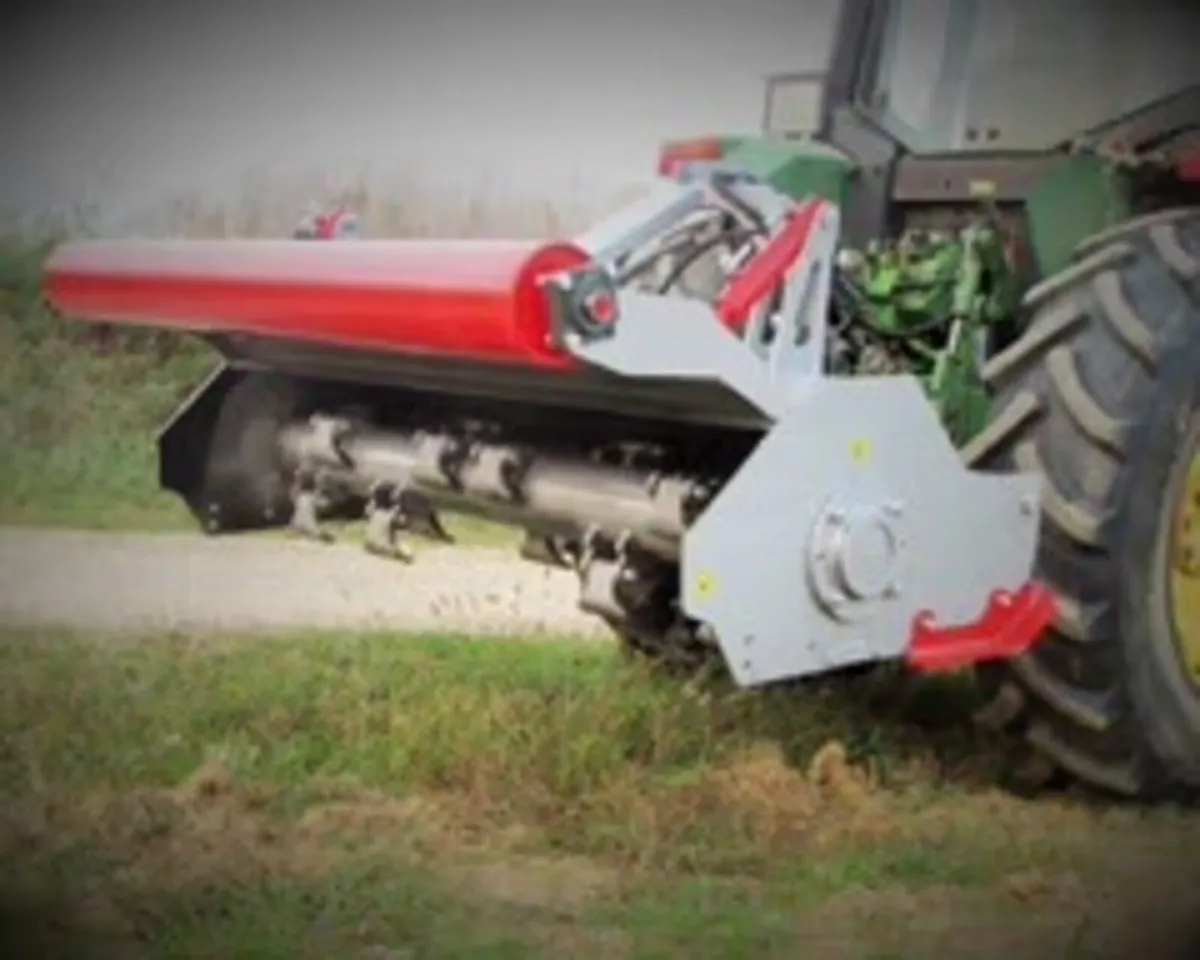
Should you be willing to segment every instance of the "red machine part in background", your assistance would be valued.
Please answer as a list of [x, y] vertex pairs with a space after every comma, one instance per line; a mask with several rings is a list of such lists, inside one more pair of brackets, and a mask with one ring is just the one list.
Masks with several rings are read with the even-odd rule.
[[920, 672], [952, 672], [988, 662], [1021, 656], [1042, 639], [1058, 613], [1057, 599], [1044, 585], [1031, 581], [1014, 594], [999, 592], [993, 594], [983, 615], [974, 623], [952, 626], [939, 626], [931, 613], [920, 614], [915, 620], [907, 659], [909, 666]]
[[538, 281], [548, 275], [589, 265], [589, 256], [572, 244], [513, 241], [367, 241], [351, 243], [298, 243], [294, 241], [223, 240], [215, 241], [86, 241], [60, 246], [46, 266], [45, 291], [52, 307], [76, 319], [146, 325], [197, 333], [211, 332], [291, 339], [342, 347], [439, 356], [549, 368], [569, 368], [571, 359], [551, 344], [551, 313]]
[[1178, 159], [1176, 167], [1176, 174], [1181, 181], [1192, 185], [1200, 184], [1200, 150], [1195, 150]]
[[358, 215], [344, 206], [338, 206], [324, 212], [315, 209], [306, 214], [292, 234], [293, 239], [316, 240], [361, 239], [363, 235]]
[[661, 177], [676, 177], [687, 164], [697, 161], [714, 162], [720, 160], [724, 152], [724, 142], [718, 137], [705, 137], [667, 143], [663, 146], [658, 163], [658, 172]]

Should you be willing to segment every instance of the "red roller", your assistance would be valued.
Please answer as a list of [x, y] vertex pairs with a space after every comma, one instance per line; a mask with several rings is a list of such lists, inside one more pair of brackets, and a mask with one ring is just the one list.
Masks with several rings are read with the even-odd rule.
[[340, 243], [258, 240], [212, 241], [83, 241], [60, 246], [47, 265], [45, 288], [48, 300], [58, 311], [78, 319], [137, 324], [184, 331], [235, 333], [302, 340], [346, 347], [429, 354], [548, 367], [568, 367], [569, 359], [548, 345], [549, 311], [537, 281], [548, 274], [587, 265], [588, 255], [570, 244], [509, 241], [359, 241]]

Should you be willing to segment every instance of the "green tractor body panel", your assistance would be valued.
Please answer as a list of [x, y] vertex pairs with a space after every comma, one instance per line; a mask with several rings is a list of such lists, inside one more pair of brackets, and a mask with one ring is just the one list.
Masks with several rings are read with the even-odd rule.
[[856, 172], [856, 164], [847, 154], [818, 140], [789, 140], [771, 137], [742, 137], [708, 136], [666, 142], [661, 149], [660, 169], [665, 170], [671, 162], [704, 161], [719, 161], [752, 174], [786, 195], [797, 200], [816, 195], [842, 207], [847, 200]]
[[1036, 183], [1026, 199], [1025, 209], [1030, 246], [1040, 275], [1049, 277], [1071, 264], [1073, 252], [1084, 239], [1128, 219], [1131, 214], [1130, 184], [1119, 169], [1095, 155], [1081, 154], [1065, 158]]
[[815, 195], [841, 206], [845, 205], [855, 172], [855, 163], [842, 152], [817, 141], [789, 141], [764, 138], [747, 138], [735, 144], [723, 158], [728, 164], [744, 169], [762, 179], [781, 192], [796, 199]]

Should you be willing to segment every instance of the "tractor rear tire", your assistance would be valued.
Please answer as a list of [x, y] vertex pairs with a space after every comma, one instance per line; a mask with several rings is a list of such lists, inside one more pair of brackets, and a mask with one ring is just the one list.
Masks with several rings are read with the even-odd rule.
[[978, 671], [987, 702], [978, 715], [981, 724], [1013, 734], [1026, 771], [1036, 771], [1041, 783], [1060, 778], [1111, 794], [1141, 800], [1184, 799], [1200, 794], [1200, 421], [1200, 210], [1178, 210], [1142, 217], [1084, 242], [1070, 267], [1033, 288], [1026, 299], [1027, 333], [991, 361], [984, 375], [994, 395], [990, 424], [963, 452], [968, 463], [981, 470], [1038, 472], [1043, 479], [1041, 533], [1035, 574], [1059, 599], [1060, 615], [1047, 636], [1025, 655]]

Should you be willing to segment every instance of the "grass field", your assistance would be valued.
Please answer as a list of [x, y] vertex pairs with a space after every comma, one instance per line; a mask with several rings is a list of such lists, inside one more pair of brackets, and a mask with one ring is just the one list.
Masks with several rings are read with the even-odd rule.
[[[1001, 750], [965, 723], [971, 690], [961, 683], [736, 693], [716, 681], [684, 687], [617, 660], [607, 645], [348, 635], [262, 638], [193, 636], [99, 637], [9, 633], [0, 646], [0, 933], [3, 957], [854, 957], [1166, 957], [1144, 938], [1178, 943], [1180, 919], [1197, 906], [1200, 841], [1194, 817], [1180, 811], [1091, 808], [1079, 797], [1020, 799], [996, 789]], [[213, 359], [175, 340], [70, 327], [47, 314], [36, 301], [36, 249], [10, 247], [0, 260], [0, 523], [145, 530], [191, 527], [181, 509], [154, 488], [153, 430]], [[503, 542], [490, 527], [462, 526], [468, 542]]]
[[[0, 847], [7, 868], [0, 893], [28, 956], [96, 956], [220, 957], [886, 957], [945, 956], [1116, 957], [1150, 929], [1174, 938], [1188, 891], [1179, 888], [1195, 857], [1195, 823], [1182, 814], [1099, 811], [1062, 799], [1025, 803], [988, 786], [990, 750], [955, 724], [923, 729], [912, 711], [919, 705], [947, 721], [953, 688], [926, 691], [918, 701], [849, 709], [842, 695], [739, 695], [714, 682], [681, 690], [593, 644], [494, 642], [442, 637], [98, 638], [22, 634], [0, 645], [0, 783], [6, 784]], [[1150, 866], [1163, 872], [1161, 883], [1148, 884]]]

